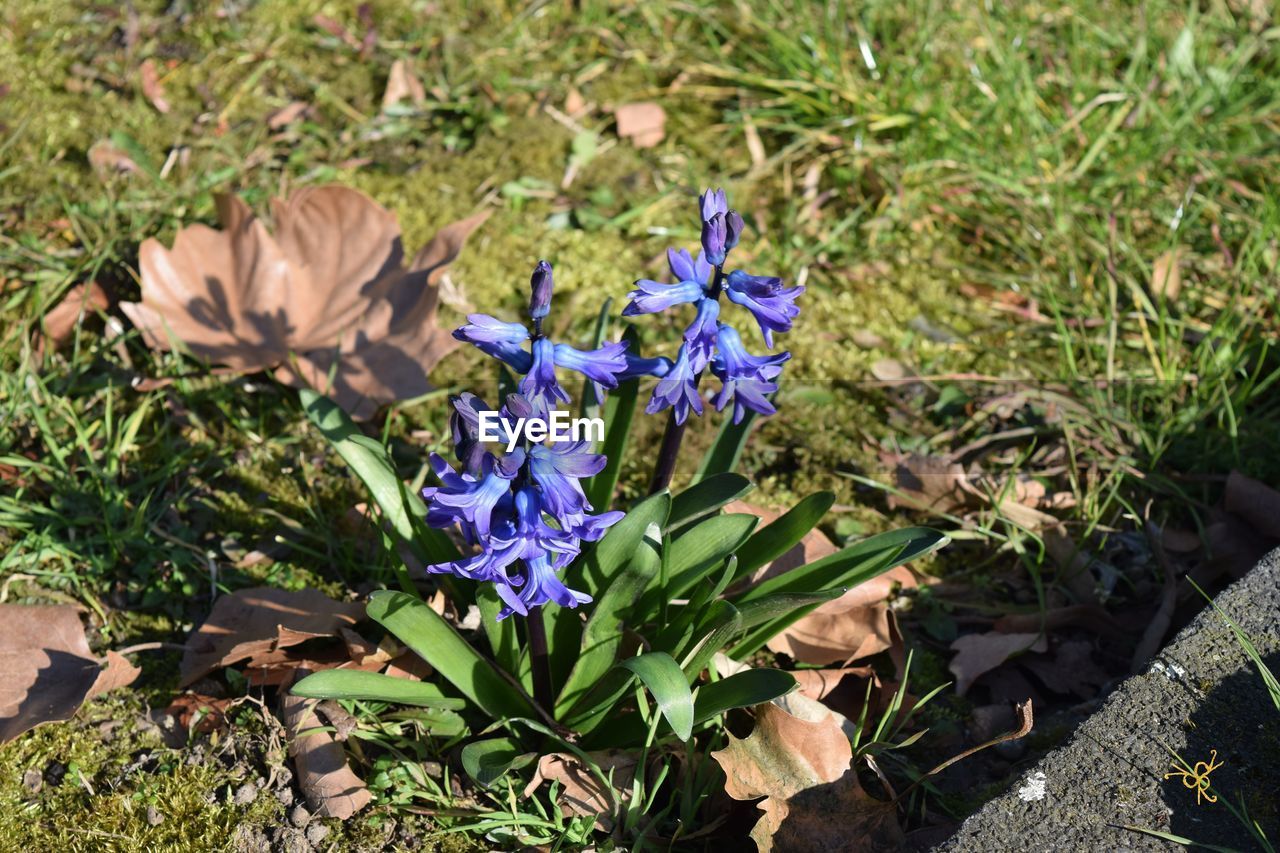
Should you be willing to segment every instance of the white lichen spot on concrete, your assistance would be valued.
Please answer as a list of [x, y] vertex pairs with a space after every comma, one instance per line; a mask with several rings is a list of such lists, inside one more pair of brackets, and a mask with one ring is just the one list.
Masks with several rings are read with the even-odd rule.
[[1025, 802], [1031, 802], [1043, 799], [1046, 795], [1046, 776], [1044, 772], [1037, 772], [1026, 778], [1026, 783], [1018, 789], [1017, 793], [1020, 799]]
[[1166, 664], [1157, 660], [1152, 664], [1152, 671], [1161, 673], [1171, 680], [1176, 680], [1185, 677], [1187, 673], [1184, 667], [1172, 662]]

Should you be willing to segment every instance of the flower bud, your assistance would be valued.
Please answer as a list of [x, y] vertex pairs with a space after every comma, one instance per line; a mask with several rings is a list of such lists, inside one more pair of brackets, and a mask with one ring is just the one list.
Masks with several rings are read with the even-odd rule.
[[726, 250], [727, 228], [724, 213], [717, 213], [704, 223], [701, 234], [701, 243], [708, 262], [716, 267], [724, 263], [726, 256]]
[[726, 216], [725, 222], [726, 226], [726, 238], [725, 245], [726, 251], [734, 248], [738, 243], [744, 227], [744, 222], [742, 216], [735, 210], [729, 210]]
[[547, 317], [553, 290], [553, 276], [552, 267], [546, 260], [540, 260], [535, 268], [531, 278], [531, 296], [529, 306], [529, 314], [532, 319], [538, 320]]

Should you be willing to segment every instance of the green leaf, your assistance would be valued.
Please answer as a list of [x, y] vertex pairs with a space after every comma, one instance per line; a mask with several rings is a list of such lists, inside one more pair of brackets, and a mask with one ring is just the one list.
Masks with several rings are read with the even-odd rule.
[[388, 452], [382, 444], [361, 432], [345, 412], [332, 401], [309, 387], [299, 390], [299, 398], [309, 418], [366, 486], [399, 539], [404, 542], [418, 559], [427, 564], [446, 562], [460, 558], [460, 554], [443, 532], [429, 528], [414, 520], [425, 518], [426, 509], [419, 496], [409, 491], [396, 473]]
[[[607, 460], [604, 468], [584, 484], [584, 491], [589, 503], [599, 512], [609, 508], [622, 469], [638, 399], [639, 379], [621, 382], [619, 387], [611, 392], [606, 402], [603, 416], [606, 426], [605, 439], [595, 451], [605, 455]], [[623, 340], [634, 339], [634, 329], [629, 329]]]
[[726, 504], [745, 495], [752, 490], [753, 486], [749, 480], [739, 474], [723, 473], [705, 480], [687, 489], [674, 497], [666, 530], [670, 534], [703, 518], [716, 513]]
[[695, 702], [695, 726], [734, 708], [749, 707], [773, 700], [794, 690], [797, 685], [796, 679], [789, 673], [774, 669], [749, 669], [730, 676], [725, 679], [702, 686], [698, 691]]
[[851, 588], [895, 566], [923, 556], [945, 545], [949, 540], [943, 533], [927, 528], [914, 527], [891, 531], [870, 537], [825, 557], [763, 581], [740, 595], [734, 602], [740, 604], [782, 592], [822, 591], [839, 587]]
[[493, 719], [533, 714], [531, 702], [517, 687], [499, 674], [492, 662], [485, 659], [461, 637], [454, 628], [424, 602], [406, 593], [382, 590], [372, 594], [367, 608], [368, 616], [385, 627], [402, 642], [416, 652], [459, 691]]
[[652, 695], [661, 713], [681, 741], [687, 741], [691, 737], [694, 718], [694, 708], [692, 694], [683, 672], [674, 659], [664, 652], [652, 652], [622, 661], [619, 665], [636, 675]]
[[477, 585], [475, 598], [481, 614], [481, 622], [490, 645], [491, 653], [499, 665], [508, 672], [514, 674], [518, 672], [521, 651], [517, 635], [516, 620], [509, 618], [498, 622], [497, 616], [504, 604], [491, 583]]
[[716, 653], [744, 630], [741, 612], [729, 601], [719, 600], [713, 605], [702, 628], [703, 636], [685, 658], [682, 664], [682, 670], [688, 683], [692, 683], [706, 667]]
[[734, 551], [744, 543], [758, 522], [758, 517], [747, 514], [729, 514], [707, 518], [686, 529], [666, 546], [664, 581], [649, 590], [636, 610], [646, 618], [657, 612], [661, 602], [682, 598], [711, 572], [733, 556]]
[[738, 552], [739, 559], [738, 576], [747, 576], [788, 552], [816, 527], [834, 502], [835, 494], [824, 491], [810, 495], [795, 505], [792, 509], [758, 531]]
[[512, 769], [519, 769], [529, 764], [537, 757], [537, 753], [525, 751], [516, 739], [508, 737], [501, 737], [471, 742], [462, 748], [460, 756], [463, 767], [470, 777], [486, 789]]
[[693, 482], [700, 483], [709, 478], [732, 471], [737, 465], [751, 428], [758, 415], [753, 411], [748, 410], [740, 423], [734, 424], [732, 418], [725, 418], [715, 441], [704, 456]]
[[653, 578], [657, 576], [661, 564], [660, 549], [661, 532], [657, 523], [651, 523], [628, 561], [608, 585], [597, 603], [583, 631], [581, 646], [577, 659], [556, 702], [555, 715], [558, 720], [577, 705], [599, 682], [616, 663], [624, 628], [634, 606]]
[[369, 700], [440, 709], [457, 710], [464, 708], [467, 703], [462, 699], [445, 697], [438, 686], [430, 683], [395, 677], [378, 673], [344, 669], [330, 669], [308, 675], [293, 686], [290, 691], [294, 695], [308, 698], [325, 699]]
[[[735, 600], [740, 608], [780, 593], [816, 592], [842, 592], [855, 587], [897, 566], [918, 558], [944, 545], [949, 541], [944, 534], [925, 528], [907, 528], [874, 536], [826, 557], [771, 578], [748, 590]], [[798, 609], [765, 623], [750, 633], [729, 652], [730, 656], [739, 659], [756, 651], [773, 637], [811, 610], [811, 606]]]

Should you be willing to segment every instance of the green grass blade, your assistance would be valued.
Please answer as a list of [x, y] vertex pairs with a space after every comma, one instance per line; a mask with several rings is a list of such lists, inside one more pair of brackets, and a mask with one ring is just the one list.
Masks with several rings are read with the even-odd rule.
[[584, 491], [590, 504], [599, 512], [609, 509], [622, 469], [638, 399], [639, 383], [637, 379], [623, 382], [610, 395], [605, 405], [604, 419], [606, 426], [605, 437], [597, 452], [604, 454], [607, 460], [604, 468], [584, 484]]
[[755, 533], [747, 543], [738, 551], [739, 563], [737, 577], [744, 577], [785, 554], [814, 529], [834, 503], [835, 494], [823, 491], [809, 495], [784, 514]]

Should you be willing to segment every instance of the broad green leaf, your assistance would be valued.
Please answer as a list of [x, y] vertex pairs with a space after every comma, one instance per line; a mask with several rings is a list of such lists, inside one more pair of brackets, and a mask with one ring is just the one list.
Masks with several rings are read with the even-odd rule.
[[823, 558], [768, 579], [754, 586], [736, 598], [735, 603], [742, 604], [778, 593], [821, 591], [838, 587], [851, 588], [895, 566], [923, 556], [945, 545], [949, 541], [945, 535], [933, 529], [914, 527], [891, 531], [870, 537]]
[[475, 597], [481, 616], [481, 622], [490, 645], [491, 652], [496, 662], [506, 671], [513, 674], [518, 672], [521, 651], [516, 629], [517, 621], [511, 618], [498, 621], [497, 616], [504, 604], [491, 583], [477, 585]]
[[674, 659], [664, 652], [652, 652], [622, 661], [619, 665], [635, 674], [649, 691], [663, 716], [679, 739], [686, 742], [691, 737], [694, 718], [694, 708], [692, 694], [683, 672]]
[[685, 658], [682, 663], [682, 670], [688, 683], [694, 682], [716, 653], [744, 630], [741, 612], [729, 601], [719, 600], [713, 605], [705, 623], [702, 627], [702, 637]]
[[750, 481], [738, 474], [724, 473], [710, 478], [690, 487], [674, 497], [665, 533], [672, 534], [682, 528], [718, 512], [724, 505], [747, 494], [753, 487]]
[[[820, 592], [847, 591], [895, 567], [924, 555], [946, 544], [948, 538], [939, 532], [924, 528], [908, 528], [875, 536], [812, 563], [767, 580], [744, 593], [736, 602], [741, 608], [783, 592], [793, 593], [814, 588]], [[739, 659], [756, 651], [788, 626], [813, 609], [816, 605], [801, 608], [760, 625], [730, 650], [729, 655]]]
[[465, 700], [444, 696], [439, 687], [433, 684], [371, 672], [345, 669], [330, 669], [308, 675], [293, 686], [290, 691], [294, 695], [310, 698], [323, 699], [371, 700], [439, 709], [458, 710], [466, 706]]
[[555, 715], [558, 719], [575, 707], [615, 664], [621, 644], [623, 628], [635, 604], [660, 568], [660, 527], [652, 522], [629, 560], [609, 583], [584, 627], [580, 653], [556, 702]]
[[795, 689], [797, 685], [796, 679], [789, 673], [774, 669], [749, 669], [726, 678], [700, 687], [695, 700], [695, 726], [734, 708], [748, 707], [770, 701]]
[[656, 639], [652, 641], [651, 650], [666, 651], [678, 659], [684, 654], [688, 642], [694, 635], [695, 627], [707, 621], [710, 609], [730, 582], [737, 566], [736, 557], [731, 556], [721, 571], [718, 579], [713, 583], [703, 583], [696, 586], [688, 603], [681, 610], [678, 616], [661, 629]]
[[682, 598], [710, 573], [722, 566], [747, 539], [758, 522], [758, 517], [747, 514], [729, 514], [709, 517], [686, 529], [666, 546], [663, 580], [647, 591], [637, 610], [646, 618], [657, 612], [662, 602]]
[[537, 757], [537, 753], [526, 751], [516, 739], [509, 737], [499, 737], [469, 743], [462, 748], [460, 756], [463, 767], [470, 777], [486, 789], [512, 769], [519, 769], [529, 764]]
[[584, 483], [584, 491], [589, 502], [598, 512], [609, 509], [622, 468], [629, 440], [631, 427], [638, 401], [639, 379], [624, 381], [609, 396], [606, 402], [603, 415], [606, 427], [605, 439], [595, 451], [605, 455], [607, 460], [604, 469]]
[[815, 528], [833, 504], [835, 497], [833, 493], [823, 491], [808, 496], [787, 512], [755, 533], [751, 538], [738, 552], [739, 559], [738, 576], [747, 576], [785, 554], [801, 541], [803, 537]]
[[345, 412], [332, 401], [310, 388], [299, 390], [299, 398], [310, 419], [359, 478], [363, 481], [397, 536], [408, 546], [417, 558], [428, 564], [458, 559], [459, 553], [442, 531], [430, 529], [414, 520], [425, 518], [426, 509], [419, 496], [409, 491], [396, 473], [386, 448], [380, 443], [361, 432]]
[[740, 423], [734, 424], [732, 418], [725, 417], [717, 437], [703, 458], [700, 466], [694, 478], [694, 483], [700, 483], [714, 476], [730, 472], [736, 467], [753, 424], [758, 417], [755, 412], [748, 410]]
[[424, 602], [408, 594], [383, 590], [372, 594], [367, 609], [368, 615], [423, 658], [444, 678], [492, 718], [530, 715], [533, 711], [530, 701], [517, 687], [502, 676], [491, 661], [485, 659], [458, 634], [455, 629]]

